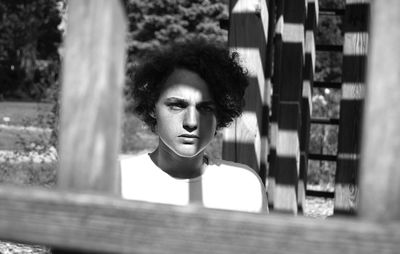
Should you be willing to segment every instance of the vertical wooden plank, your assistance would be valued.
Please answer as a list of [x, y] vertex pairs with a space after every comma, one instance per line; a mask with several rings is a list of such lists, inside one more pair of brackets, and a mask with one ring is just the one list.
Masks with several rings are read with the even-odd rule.
[[266, 48], [268, 37], [268, 9], [266, 0], [257, 1], [235, 0], [230, 1], [230, 15], [229, 46], [231, 50], [239, 53], [244, 67], [249, 71], [249, 81], [250, 85], [246, 91], [245, 98], [246, 104], [242, 116], [235, 120], [230, 127], [224, 130], [223, 143], [223, 151], [222, 158], [246, 164], [259, 172], [262, 165], [267, 163], [268, 149], [264, 146], [268, 146], [267, 134], [268, 130], [264, 130], [265, 122], [269, 119], [262, 119], [269, 116], [270, 87], [265, 75], [266, 61]]
[[58, 173], [58, 187], [63, 190], [80, 191], [96, 191], [108, 194], [118, 194], [118, 182], [117, 157], [119, 149], [121, 115], [122, 111], [122, 91], [124, 80], [124, 62], [126, 19], [124, 11], [120, 2], [116, 0], [70, 0], [69, 5], [68, 29], [63, 70], [63, 78], [61, 114], [60, 157], [60, 169]]
[[[120, 140], [120, 126], [122, 110], [122, 90], [124, 81], [125, 55], [126, 14], [119, 0], [70, 0], [69, 6], [68, 29], [63, 70], [61, 110], [60, 165], [57, 182], [59, 189], [67, 191], [99, 192], [109, 195], [119, 195], [120, 180], [117, 162]], [[57, 249], [53, 249], [52, 254], [75, 253], [82, 253], [76, 251]]]
[[400, 100], [400, 71], [400, 48], [398, 44], [400, 40], [400, 31], [398, 27], [400, 23], [400, 3], [396, 0], [371, 1], [371, 45], [369, 55], [367, 80], [368, 84], [365, 105], [365, 111], [361, 163], [360, 194], [360, 215], [365, 218], [379, 220], [400, 220], [400, 172], [399, 168], [400, 142], [400, 108], [397, 104]]
[[335, 202], [334, 209], [336, 213], [343, 212], [353, 212], [357, 209], [358, 190], [357, 183], [360, 148], [361, 126], [362, 109], [363, 105], [365, 89], [365, 77], [368, 41], [368, 36], [369, 0], [347, 0], [344, 21], [344, 31], [342, 89], [342, 95], [340, 105], [340, 116], [338, 140], [338, 152], [337, 167], [335, 181]]
[[297, 197], [297, 193], [299, 170], [299, 165], [300, 147], [299, 143], [300, 123], [300, 114], [301, 110], [300, 105], [302, 92], [303, 78], [304, 50], [304, 28], [306, 8], [306, 0], [299, 1], [285, 1], [283, 8], [282, 53], [281, 70], [281, 82], [279, 90], [280, 99], [278, 121], [278, 130], [277, 151], [278, 169], [275, 173], [274, 205], [274, 209], [288, 211], [292, 212], [296, 215], [298, 206]]
[[310, 132], [310, 121], [312, 109], [312, 93], [315, 68], [316, 55], [315, 38], [318, 20], [318, 0], [307, 0], [307, 13], [305, 25], [305, 60], [303, 78], [303, 83], [301, 105], [301, 123], [300, 146], [300, 171], [298, 189], [298, 202], [299, 208], [302, 208], [305, 202], [305, 197], [307, 181], [308, 157], [308, 152]]
[[[118, 0], [89, 0], [85, 1], [71, 0], [69, 6], [68, 29], [63, 70], [61, 109], [60, 162], [57, 183], [59, 189], [66, 191], [100, 192], [104, 194], [113, 195], [119, 194], [119, 172], [117, 162], [120, 140], [120, 126], [122, 110], [122, 90], [124, 81], [125, 55], [126, 14]], [[70, 253], [81, 253], [76, 251], [55, 249], [51, 252], [55, 254]]]
[[273, 125], [277, 127], [277, 122], [275, 119], [275, 123], [272, 123], [273, 108], [274, 100], [273, 88], [274, 84], [273, 76], [274, 70], [275, 42], [276, 13], [276, 5], [275, 0], [268, 0], [267, 4], [269, 12], [268, 34], [268, 38], [266, 52], [266, 65], [265, 74], [267, 82], [267, 86], [270, 91], [270, 95], [268, 97], [269, 101], [268, 106], [268, 110], [263, 110], [266, 115], [263, 118], [262, 136], [266, 137], [266, 144], [262, 145], [262, 149], [265, 149], [260, 151], [265, 155], [266, 162], [261, 162], [260, 175], [265, 182], [267, 194], [268, 201], [269, 207], [272, 203], [272, 195], [270, 195], [270, 191], [274, 184], [274, 179], [271, 164], [271, 157], [273, 152], [276, 157], [276, 145], [272, 145], [274, 137], [276, 141], [276, 136], [271, 134]]
[[268, 183], [267, 187], [268, 203], [271, 208], [273, 208], [274, 198], [274, 192], [276, 184], [275, 176], [278, 169], [277, 150], [277, 144], [279, 128], [278, 125], [279, 103], [279, 90], [281, 82], [281, 72], [282, 50], [282, 41], [283, 19], [283, 7], [284, 1], [280, 1], [272, 0], [273, 6], [272, 4], [271, 10], [275, 10], [275, 12], [270, 12], [275, 14], [275, 23], [274, 27], [275, 31], [274, 38], [274, 57], [273, 55], [274, 61], [273, 69], [272, 86], [273, 92], [271, 101], [271, 111], [269, 133], [270, 131], [270, 143], [269, 160], [268, 158], [269, 166], [267, 181]]

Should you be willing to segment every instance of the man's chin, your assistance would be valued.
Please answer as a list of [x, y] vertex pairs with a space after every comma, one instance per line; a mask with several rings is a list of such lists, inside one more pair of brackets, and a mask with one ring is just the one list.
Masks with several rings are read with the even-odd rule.
[[201, 150], [197, 150], [197, 149], [192, 151], [184, 150], [185, 151], [180, 150], [176, 150], [174, 151], [178, 156], [186, 158], [190, 158], [195, 157], [201, 153], [203, 151]]

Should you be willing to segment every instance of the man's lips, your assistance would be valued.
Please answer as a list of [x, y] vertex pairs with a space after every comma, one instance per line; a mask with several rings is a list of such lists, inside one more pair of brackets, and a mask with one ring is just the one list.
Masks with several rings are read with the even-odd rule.
[[181, 134], [183, 135], [179, 135], [179, 137], [191, 139], [199, 139], [199, 137], [195, 135], [189, 134]]

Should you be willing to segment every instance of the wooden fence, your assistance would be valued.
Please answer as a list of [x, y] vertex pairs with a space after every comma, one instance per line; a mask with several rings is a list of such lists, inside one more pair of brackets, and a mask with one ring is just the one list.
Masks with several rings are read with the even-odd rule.
[[267, 172], [268, 155], [269, 147], [268, 133], [269, 119], [269, 113], [271, 106], [271, 62], [272, 57], [270, 51], [271, 47], [267, 47], [267, 43], [271, 44], [271, 37], [267, 35], [271, 29], [271, 16], [268, 15], [268, 10], [267, 1], [230, 0], [229, 45], [231, 51], [238, 52], [249, 74], [249, 86], [246, 91], [245, 98], [246, 103], [244, 111], [241, 117], [234, 121], [229, 127], [224, 130], [224, 138], [222, 155], [224, 159], [243, 163], [248, 165], [254, 169], [262, 175], [264, 180]]
[[324, 220], [278, 214], [265, 215], [230, 211], [214, 210], [191, 206], [181, 207], [118, 199], [119, 176], [116, 164], [118, 151], [119, 130], [124, 63], [124, 48], [126, 20], [120, 1], [104, 0], [71, 0], [63, 80], [61, 144], [61, 164], [58, 181], [59, 189], [53, 191], [36, 188], [21, 188], [0, 186], [0, 239], [46, 245], [65, 250], [120, 253], [361, 253], [397, 253], [400, 248], [400, 176], [398, 155], [400, 151], [400, 109], [395, 106], [400, 97], [398, 70], [400, 66], [398, 42], [400, 38], [400, 33], [397, 26], [400, 22], [400, 5], [397, 0], [377, 1], [372, 3], [370, 47], [365, 104], [364, 130], [362, 138], [360, 181], [360, 205], [357, 218], [331, 218]]
[[[365, 90], [366, 56], [368, 42], [369, 0], [347, 0], [344, 9], [323, 9], [323, 15], [341, 15], [344, 37], [344, 45], [321, 45], [315, 43], [319, 16], [319, 4], [317, 0], [292, 1], [288, 0], [266, 0], [264, 1], [231, 1], [230, 9], [231, 13], [229, 35], [229, 44], [232, 49], [239, 52], [245, 60], [244, 64], [250, 71], [250, 87], [247, 91], [246, 98], [247, 104], [243, 115], [225, 132], [223, 158], [247, 164], [258, 171], [265, 181], [270, 209], [288, 211], [295, 214], [303, 209], [307, 195], [313, 195], [334, 198], [334, 213], [354, 213], [358, 202], [358, 185], [357, 181], [360, 156], [361, 120]], [[343, 56], [342, 81], [336, 84], [324, 82], [316, 82], [318, 87], [332, 87], [341, 89], [340, 114], [339, 119], [319, 119], [312, 117], [312, 101], [317, 51], [334, 52]], [[334, 124], [339, 126], [338, 145], [338, 154], [332, 155], [309, 153], [310, 133], [310, 124]], [[307, 175], [309, 159], [313, 160], [328, 161], [337, 165], [335, 175], [335, 192], [311, 191], [307, 190]]]
[[344, 17], [344, 31], [343, 62], [342, 81], [339, 126], [338, 149], [335, 185], [335, 212], [346, 211], [353, 211], [357, 208], [358, 190], [357, 178], [360, 158], [361, 121], [365, 92], [366, 62], [368, 46], [368, 29], [369, 9], [370, 5], [369, 0], [346, 1], [346, 9]]

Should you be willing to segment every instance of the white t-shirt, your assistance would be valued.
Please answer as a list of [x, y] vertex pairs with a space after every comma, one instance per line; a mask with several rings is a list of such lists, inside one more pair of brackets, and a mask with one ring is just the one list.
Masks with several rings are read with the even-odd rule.
[[242, 164], [230, 162], [222, 160], [209, 160], [208, 165], [201, 176], [190, 179], [181, 179], [173, 178], [162, 170], [153, 162], [148, 154], [142, 154], [126, 158], [120, 160], [121, 172], [121, 193], [123, 198], [134, 200], [168, 204], [179, 205], [197, 204], [209, 208], [254, 212], [268, 212], [265, 189], [258, 175], [250, 168]]

